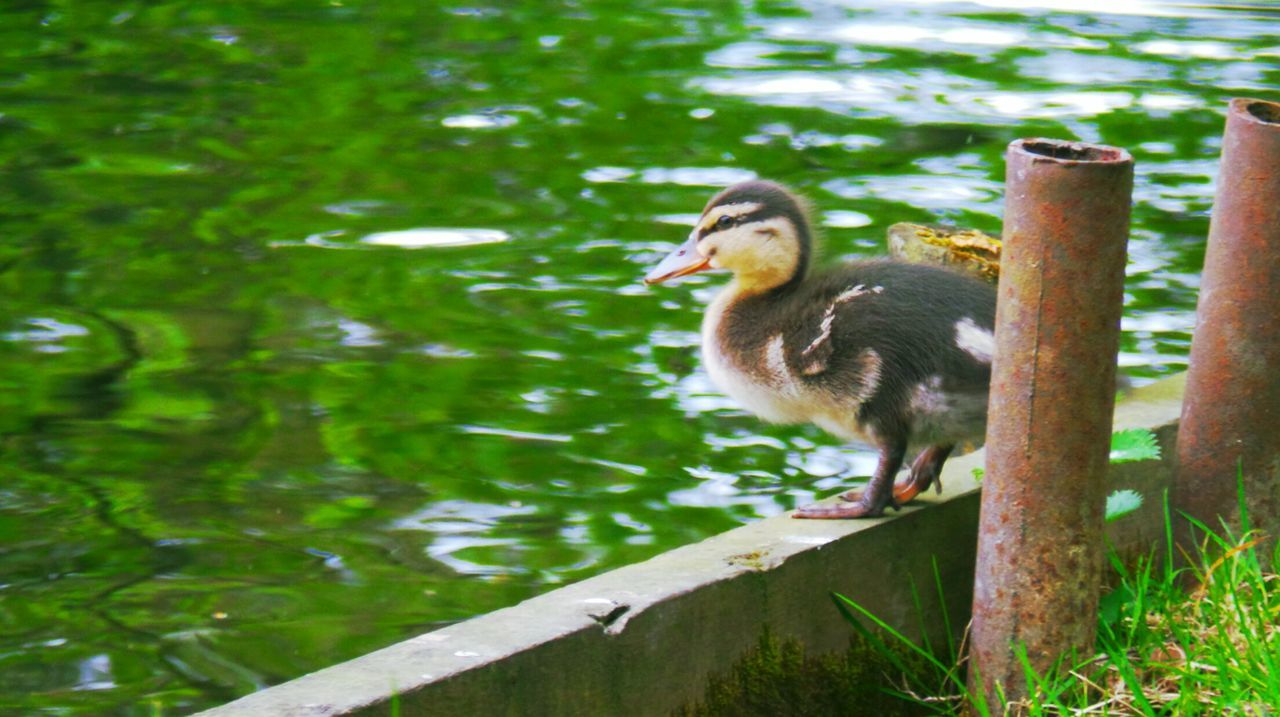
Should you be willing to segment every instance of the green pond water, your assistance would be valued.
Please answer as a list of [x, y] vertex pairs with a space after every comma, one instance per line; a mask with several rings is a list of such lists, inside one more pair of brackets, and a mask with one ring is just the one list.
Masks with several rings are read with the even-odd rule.
[[946, 221], [999, 232], [1004, 146], [1016, 137], [1045, 136], [1121, 144], [1138, 160], [1121, 366], [1139, 384], [1184, 367], [1227, 97], [1275, 96], [1280, 80], [1280, 15], [1267, 3], [1232, 9], [1113, 0], [1103, 15], [1080, 0], [945, 2], [910, 0], [458, 2], [274, 0], [235, 3], [8, 0], [0, 5], [0, 713], [50, 715], [181, 715], [807, 502], [870, 470], [874, 456], [806, 427], [766, 427], [717, 394], [697, 364], [698, 313], [723, 276], [646, 290], [638, 277], [678, 240], [715, 188], [756, 175], [791, 183], [812, 198], [830, 259], [881, 254], [886, 226], [899, 221]]

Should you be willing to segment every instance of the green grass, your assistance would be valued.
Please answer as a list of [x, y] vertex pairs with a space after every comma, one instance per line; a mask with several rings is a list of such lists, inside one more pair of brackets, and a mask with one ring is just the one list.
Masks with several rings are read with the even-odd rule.
[[[965, 686], [964, 664], [955, 649], [936, 651], [913, 643], [872, 614], [842, 596], [835, 596], [839, 606], [859, 632], [870, 636], [886, 649], [910, 649], [924, 670], [901, 664], [897, 694], [939, 715], [961, 714], [964, 704], [974, 704], [977, 714], [1076, 715], [1271, 715], [1280, 703], [1280, 632], [1275, 618], [1280, 611], [1280, 579], [1263, 565], [1277, 565], [1275, 551], [1265, 564], [1258, 552], [1265, 537], [1249, 531], [1246, 520], [1243, 534], [1236, 536], [1228, 528], [1216, 533], [1197, 523], [1205, 539], [1196, 555], [1176, 555], [1171, 532], [1167, 530], [1164, 554], [1144, 560], [1131, 569], [1112, 557], [1119, 584], [1101, 600], [1096, 653], [1043, 674], [1028, 673], [1028, 698], [1016, 703], [997, 700], [1004, 708], [993, 712], [972, 699]], [[888, 640], [877, 638], [854, 617], [868, 618]]]

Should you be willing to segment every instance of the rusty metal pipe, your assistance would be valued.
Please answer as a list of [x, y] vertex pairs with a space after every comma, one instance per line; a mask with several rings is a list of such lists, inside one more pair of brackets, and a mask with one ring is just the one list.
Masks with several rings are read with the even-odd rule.
[[1025, 692], [1025, 677], [1014, 647], [1024, 644], [1031, 666], [1043, 672], [1060, 656], [1092, 647], [1103, 553], [1105, 483], [1115, 395], [1115, 378], [1134, 164], [1126, 150], [1106, 146], [1039, 139], [1013, 141], [1007, 152], [1004, 252], [999, 283], [996, 334], [976, 568], [969, 685], [996, 707], [994, 686], [999, 683], [1007, 699], [1018, 699]]
[[[1177, 440], [1178, 466], [1171, 496], [1172, 506], [1218, 530], [1221, 518], [1238, 528], [1240, 524], [1237, 496], [1237, 466], [1241, 474], [1250, 523], [1273, 536], [1280, 530], [1280, 103], [1238, 98], [1230, 101], [1198, 304], [1183, 408]], [[1197, 538], [1188, 524], [1180, 521], [1179, 536], [1185, 544]]]

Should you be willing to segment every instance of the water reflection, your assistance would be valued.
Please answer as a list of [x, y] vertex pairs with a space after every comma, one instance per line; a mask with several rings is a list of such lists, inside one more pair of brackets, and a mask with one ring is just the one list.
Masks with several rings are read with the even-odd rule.
[[[1025, 33], [1016, 29], [1008, 29], [997, 26], [983, 26], [977, 23], [969, 22], [954, 28], [931, 28], [919, 26], [861, 22], [842, 25], [830, 30], [829, 38], [839, 41], [869, 45], [917, 47], [923, 45], [950, 45], [946, 49], [952, 51], [962, 50], [963, 46], [972, 45], [994, 47], [1007, 47], [1024, 43], [1028, 39]], [[778, 35], [785, 36], [793, 31], [785, 26], [775, 31]]]
[[364, 244], [372, 246], [385, 246], [412, 249], [435, 247], [447, 247], [475, 245], [509, 241], [510, 237], [505, 231], [485, 229], [438, 229], [419, 228], [389, 232], [378, 232], [364, 236], [360, 241]]
[[448, 128], [471, 129], [498, 129], [512, 126], [518, 122], [518, 118], [512, 115], [496, 114], [470, 114], [447, 117], [441, 120], [441, 125]]
[[[436, 503], [394, 522], [393, 527], [399, 530], [416, 530], [428, 532], [434, 536], [426, 548], [427, 555], [458, 573], [469, 575], [508, 575], [524, 572], [528, 569], [519, 564], [524, 547], [520, 539], [513, 537], [493, 537], [492, 533], [515, 518], [535, 514], [538, 508], [531, 506], [484, 504], [457, 500]], [[502, 548], [502, 550], [485, 550], [488, 548]]]
[[[1001, 183], [988, 179], [975, 177], [968, 178], [951, 174], [943, 181], [939, 181], [939, 175], [906, 175], [878, 178], [873, 181], [849, 178], [833, 180], [824, 184], [821, 188], [843, 198], [857, 200], [872, 198], [940, 212], [969, 208], [985, 207], [999, 200], [1002, 190]], [[892, 223], [892, 216], [882, 216], [879, 220], [883, 223]]]
[[752, 171], [728, 167], [713, 167], [705, 168], [693, 167], [659, 168], [654, 167], [638, 170], [622, 167], [610, 167], [606, 166], [593, 168], [583, 173], [582, 178], [588, 182], [597, 183], [625, 182], [635, 180], [645, 184], [674, 184], [687, 186], [720, 187], [756, 178], [756, 174]]
[[1141, 84], [1159, 82], [1171, 78], [1175, 73], [1175, 68], [1171, 66], [1155, 65], [1141, 60], [1107, 55], [1056, 51], [1016, 58], [1016, 66], [1019, 74], [1027, 78], [1043, 79], [1056, 84], [1082, 85], [1126, 83]]
[[872, 218], [861, 212], [850, 210], [833, 210], [823, 214], [819, 222], [824, 226], [843, 229], [864, 227], [873, 223]]
[[1162, 39], [1139, 43], [1133, 46], [1133, 50], [1140, 53], [1159, 55], [1171, 57], [1222, 60], [1240, 60], [1251, 59], [1251, 53], [1221, 42], [1199, 41], [1186, 41]]
[[[1092, 15], [1097, 13], [1138, 15], [1156, 17], [1189, 17], [1218, 15], [1213, 5], [1182, 2], [1174, 0], [1107, 0], [1104, 5], [1097, 0], [965, 0], [969, 4], [998, 9], [1019, 10], [1048, 10]], [[903, 0], [903, 4], [918, 5], [949, 5], [953, 0]]]
[[344, 230], [335, 230], [309, 235], [300, 244], [286, 241], [272, 242], [273, 247], [305, 246], [332, 249], [354, 249], [362, 246], [375, 247], [391, 247], [409, 249], [455, 247], [505, 242], [511, 239], [505, 231], [490, 229], [441, 228], [416, 228], [404, 230], [377, 232], [366, 235], [354, 241], [347, 239], [349, 233]]
[[64, 339], [87, 336], [90, 331], [85, 327], [77, 324], [65, 323], [51, 317], [34, 317], [25, 320], [26, 329], [6, 332], [0, 335], [0, 339], [15, 342], [30, 342], [36, 344], [32, 350], [43, 353], [59, 353], [67, 351], [69, 347], [61, 343]]
[[731, 473], [718, 471], [705, 467], [688, 467], [686, 472], [698, 481], [688, 487], [667, 493], [667, 499], [671, 505], [704, 508], [716, 508], [724, 510], [739, 508], [749, 508], [749, 515], [756, 517], [766, 517], [778, 514], [793, 506], [785, 505], [773, 491], [754, 489], [738, 485], [741, 479], [762, 479], [768, 482], [776, 481], [776, 477], [766, 473], [751, 472]]
[[475, 435], [490, 435], [524, 441], [541, 441], [557, 443], [567, 443], [573, 441], [573, 436], [541, 433], [513, 430], [491, 427], [471, 425], [461, 425], [458, 429], [465, 433]]
[[110, 656], [105, 654], [99, 654], [81, 661], [79, 667], [79, 677], [74, 689], [78, 691], [91, 690], [106, 690], [116, 687], [112, 672], [112, 668]]

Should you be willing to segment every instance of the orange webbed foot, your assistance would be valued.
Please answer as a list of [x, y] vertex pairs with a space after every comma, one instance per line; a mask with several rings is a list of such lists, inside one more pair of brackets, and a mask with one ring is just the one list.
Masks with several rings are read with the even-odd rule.
[[883, 514], [883, 507], [877, 508], [862, 502], [847, 502], [845, 503], [814, 505], [806, 506], [799, 509], [793, 514], [793, 518], [804, 519], [852, 519], [877, 517]]

